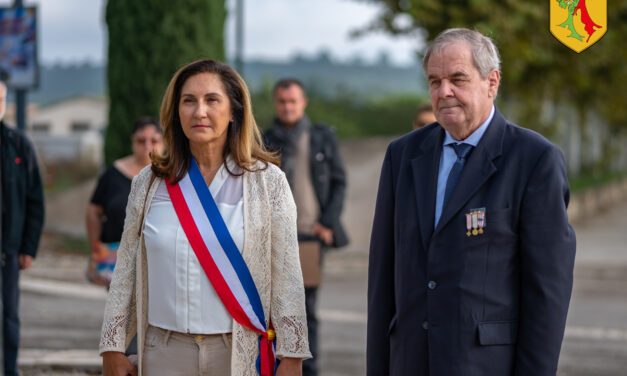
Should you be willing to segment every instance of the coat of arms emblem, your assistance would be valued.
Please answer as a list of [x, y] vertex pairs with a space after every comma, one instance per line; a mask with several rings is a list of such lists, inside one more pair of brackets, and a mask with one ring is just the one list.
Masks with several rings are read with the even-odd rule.
[[550, 0], [550, 33], [563, 44], [578, 53], [581, 52], [595, 43], [604, 35], [607, 29], [607, 0]]

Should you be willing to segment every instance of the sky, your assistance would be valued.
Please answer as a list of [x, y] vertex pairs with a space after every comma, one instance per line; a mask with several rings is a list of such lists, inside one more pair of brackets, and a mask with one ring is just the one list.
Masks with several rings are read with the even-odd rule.
[[[350, 39], [350, 31], [368, 25], [375, 17], [380, 8], [376, 5], [358, 0], [245, 0], [244, 59], [286, 60], [295, 55], [313, 56], [324, 50], [329, 51], [336, 61], [348, 61], [358, 56], [366, 62], [377, 60], [384, 50], [394, 64], [407, 65], [416, 61], [416, 51], [421, 45], [417, 38], [392, 38], [380, 32], [372, 33], [358, 39]], [[45, 64], [90, 62], [103, 64], [106, 60], [107, 32], [104, 17], [105, 0], [23, 0], [24, 6], [37, 5], [39, 14], [39, 60]], [[235, 0], [227, 0], [228, 15], [225, 35], [227, 56], [232, 56], [235, 50]], [[0, 6], [11, 6], [14, 0], [0, 0]]]

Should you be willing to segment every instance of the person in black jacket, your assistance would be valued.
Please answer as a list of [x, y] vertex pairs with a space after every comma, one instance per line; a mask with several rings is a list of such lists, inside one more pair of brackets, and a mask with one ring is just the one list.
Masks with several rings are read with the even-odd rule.
[[273, 90], [276, 117], [273, 127], [264, 134], [264, 141], [267, 149], [281, 153], [281, 167], [285, 174], [292, 190], [297, 208], [297, 226], [305, 286], [307, 319], [310, 348], [313, 358], [303, 361], [303, 376], [317, 375], [316, 358], [318, 354], [317, 343], [317, 325], [316, 309], [317, 291], [319, 284], [320, 264], [312, 269], [317, 270], [318, 278], [309, 279], [311, 267], [307, 262], [322, 262], [321, 258], [302, 257], [305, 247], [312, 242], [321, 244], [322, 251], [328, 247], [342, 247], [348, 243], [348, 238], [340, 222], [346, 186], [346, 177], [336, 135], [330, 127], [319, 124], [312, 124], [305, 112], [307, 100], [302, 82], [288, 77], [277, 82]]
[[[28, 269], [36, 255], [44, 220], [44, 206], [42, 184], [34, 150], [30, 142], [22, 132], [8, 127], [0, 120], [1, 136], [0, 141], [1, 150], [2, 212], [2, 295], [3, 317], [3, 343], [5, 375], [17, 375], [17, 356], [19, 345], [19, 321], [18, 312], [19, 288], [18, 283], [20, 270]], [[4, 114], [6, 103], [6, 86], [0, 82], [0, 119]]]

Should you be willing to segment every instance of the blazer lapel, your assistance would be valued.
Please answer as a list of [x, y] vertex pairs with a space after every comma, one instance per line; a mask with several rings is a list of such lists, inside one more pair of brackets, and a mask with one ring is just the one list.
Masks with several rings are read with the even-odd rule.
[[411, 165], [413, 176], [415, 194], [417, 206], [417, 217], [421, 235], [423, 249], [426, 250], [434, 229], [435, 205], [438, 173], [444, 133], [442, 127], [437, 127], [425, 139], [420, 146], [421, 150], [421, 154], [411, 160]]
[[448, 201], [443, 208], [441, 217], [435, 230], [435, 234], [439, 233], [442, 229], [481, 187], [497, 170], [493, 160], [501, 155], [502, 151], [502, 144], [505, 127], [505, 120], [498, 110], [495, 110], [494, 118], [477, 146], [471, 154], [453, 191]]

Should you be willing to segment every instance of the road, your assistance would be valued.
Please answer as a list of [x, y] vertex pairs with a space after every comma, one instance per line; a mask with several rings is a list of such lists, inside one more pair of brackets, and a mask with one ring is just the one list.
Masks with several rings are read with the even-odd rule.
[[[574, 288], [558, 375], [563, 376], [614, 376], [627, 375], [627, 270], [627, 202], [617, 203], [612, 209], [574, 225], [578, 241]], [[40, 254], [33, 268], [25, 273], [22, 279], [22, 295], [20, 307], [23, 328], [20, 363], [25, 375], [60, 374], [85, 375], [98, 370], [97, 348], [105, 296], [104, 290], [85, 283], [82, 275], [86, 260], [83, 256], [64, 253], [57, 237], [48, 235], [43, 242]], [[342, 146], [350, 182], [343, 218], [352, 241], [346, 249], [328, 254], [325, 260], [324, 283], [320, 290], [321, 344], [320, 362], [323, 376], [356, 376], [365, 374], [367, 261], [369, 236], [380, 164], [388, 139], [377, 139], [359, 142], [345, 142]]]
[[[585, 223], [574, 225], [578, 240], [574, 288], [570, 307], [566, 333], [561, 355], [558, 376], [612, 376], [627, 375], [627, 216], [627, 203], [623, 203]], [[320, 293], [320, 312], [323, 319], [321, 326], [321, 364], [325, 376], [356, 376], [365, 374], [366, 306], [367, 276], [365, 269], [367, 259], [358, 258], [356, 265], [351, 265], [351, 258], [338, 253], [327, 258], [327, 271], [323, 287]], [[342, 273], [344, 267], [348, 272]]]

